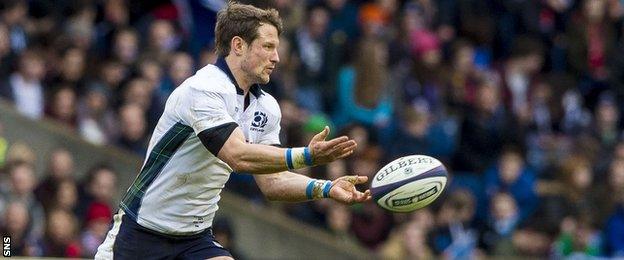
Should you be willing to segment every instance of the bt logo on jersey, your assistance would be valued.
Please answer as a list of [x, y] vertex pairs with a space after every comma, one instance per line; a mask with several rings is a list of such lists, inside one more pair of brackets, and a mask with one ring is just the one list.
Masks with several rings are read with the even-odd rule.
[[260, 129], [265, 127], [267, 123], [268, 119], [265, 112], [257, 111], [254, 113], [254, 117], [252, 123], [251, 121], [251, 126], [253, 126], [249, 129], [252, 131], [264, 132], [264, 129]]

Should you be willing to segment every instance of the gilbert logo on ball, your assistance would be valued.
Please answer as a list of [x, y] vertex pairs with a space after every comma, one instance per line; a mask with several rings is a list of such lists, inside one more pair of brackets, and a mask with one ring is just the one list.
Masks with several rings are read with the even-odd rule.
[[374, 201], [383, 208], [395, 212], [408, 212], [425, 207], [434, 201], [442, 192], [446, 185], [448, 174], [446, 169], [440, 161], [432, 157], [421, 155], [412, 155], [399, 158], [386, 165], [377, 172], [372, 182], [371, 189]]

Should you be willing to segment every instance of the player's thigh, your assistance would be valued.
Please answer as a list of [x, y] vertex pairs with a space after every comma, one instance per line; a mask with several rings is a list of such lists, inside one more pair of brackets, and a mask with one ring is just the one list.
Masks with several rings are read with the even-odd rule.
[[222, 246], [215, 240], [214, 236], [210, 234], [206, 234], [204, 237], [193, 240], [194, 241], [185, 242], [184, 245], [179, 245], [182, 249], [182, 254], [178, 255], [177, 260], [213, 259], [233, 259], [229, 251]]
[[233, 260], [234, 258], [227, 256], [216, 256], [218, 257], [207, 258], [210, 260]]
[[151, 260], [162, 259], [173, 259], [173, 246], [164, 238], [160, 237], [157, 235], [148, 233], [140, 229], [137, 224], [129, 222], [132, 220], [124, 219], [116, 238], [113, 247], [113, 259], [147, 259]]

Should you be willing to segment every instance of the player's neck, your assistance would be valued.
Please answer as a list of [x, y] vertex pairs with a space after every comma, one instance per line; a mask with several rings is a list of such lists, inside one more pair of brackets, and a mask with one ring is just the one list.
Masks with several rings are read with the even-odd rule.
[[232, 55], [228, 55], [225, 59], [226, 62], [234, 77], [239, 88], [243, 90], [245, 95], [247, 95], [252, 84], [244, 75], [244, 73], [241, 68], [241, 61]]

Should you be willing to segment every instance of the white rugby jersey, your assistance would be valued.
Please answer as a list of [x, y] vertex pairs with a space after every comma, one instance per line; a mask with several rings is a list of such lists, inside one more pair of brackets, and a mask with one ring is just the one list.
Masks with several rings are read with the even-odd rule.
[[220, 58], [215, 65], [207, 65], [182, 83], [168, 98], [164, 112], [156, 126], [150, 141], [147, 155], [140, 173], [125, 195], [120, 205], [121, 209], [132, 219], [142, 226], [162, 233], [174, 235], [184, 235], [197, 233], [211, 226], [214, 215], [218, 208], [219, 195], [233, 169], [209, 151], [202, 143], [197, 135], [203, 131], [232, 122], [236, 123], [243, 131], [247, 142], [252, 143], [273, 145], [280, 144], [279, 138], [281, 114], [277, 101], [270, 95], [262, 91], [258, 85], [252, 86], [248, 95], [250, 99], [249, 106], [245, 109], [243, 91], [236, 84], [233, 76], [224, 59]]

